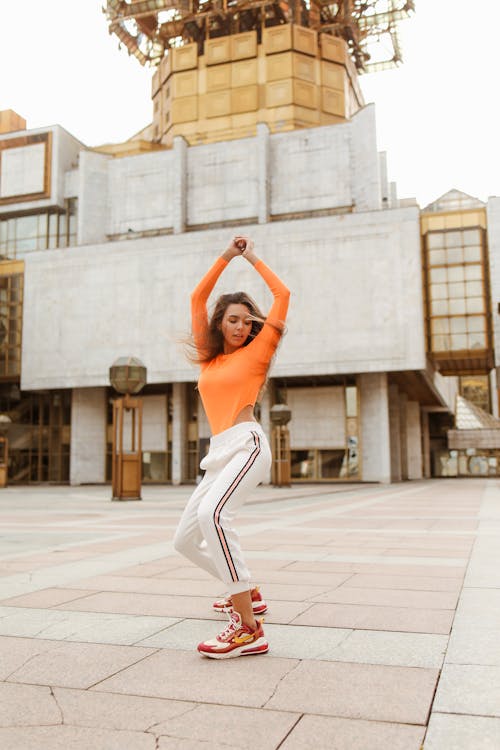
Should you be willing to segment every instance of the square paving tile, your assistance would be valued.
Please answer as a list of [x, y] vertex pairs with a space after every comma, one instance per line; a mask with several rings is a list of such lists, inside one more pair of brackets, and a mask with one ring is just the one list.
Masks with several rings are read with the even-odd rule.
[[155, 726], [151, 731], [158, 736], [167, 735], [172, 739], [179, 739], [191, 742], [191, 747], [205, 747], [205, 742], [221, 748], [238, 748], [238, 750], [253, 750], [257, 748], [264, 750], [275, 750], [290, 731], [299, 718], [298, 714], [281, 711], [262, 710], [232, 706], [206, 705], [199, 705], [193, 711]]
[[305, 715], [299, 722], [280, 747], [280, 750], [420, 750], [425, 728], [405, 725], [358, 720]]
[[358, 629], [397, 631], [406, 632], [448, 634], [451, 628], [454, 612], [449, 610], [421, 610], [405, 608], [334, 604], [314, 604], [305, 612], [294, 619], [291, 624], [302, 625], [312, 625]]
[[429, 723], [424, 746], [424, 750], [498, 750], [500, 746], [500, 719], [494, 718], [460, 715], [433, 713]]
[[57, 648], [35, 656], [10, 675], [9, 681], [14, 682], [80, 688], [87, 688], [100, 681], [139, 661], [145, 657], [151, 655], [151, 649], [136, 647], [71, 643], [59, 644]]
[[6, 599], [0, 602], [4, 606], [30, 607], [37, 608], [49, 608], [83, 598], [94, 593], [94, 590], [55, 588], [48, 588], [27, 594]]
[[56, 702], [51, 694], [49, 687], [28, 685], [20, 685], [5, 683], [0, 683], [0, 727], [17, 726], [33, 726], [52, 725], [62, 723], [62, 716]]
[[[92, 690], [192, 701], [256, 707], [260, 707], [271, 697], [280, 681], [297, 663], [295, 660], [275, 658], [269, 655], [217, 661], [203, 657], [194, 651], [165, 650], [152, 655], [139, 663], [96, 685]], [[249, 679], [249, 674], [253, 675], [256, 679]], [[260, 660], [252, 666], [254, 659]]]
[[94, 728], [63, 726], [0, 728], [0, 747], [14, 750], [90, 750], [123, 750], [129, 748], [135, 750], [156, 750], [156, 741], [153, 735], [139, 732], [117, 731], [111, 731]]
[[412, 667], [435, 668], [441, 668], [448, 641], [448, 637], [444, 635], [411, 633], [390, 632], [363, 630], [350, 631], [348, 636], [332, 649], [324, 651], [319, 657], [325, 660]]
[[93, 727], [107, 729], [145, 731], [156, 725], [191, 711], [196, 707], [195, 703], [154, 698], [139, 697], [130, 695], [111, 694], [86, 690], [75, 690], [63, 688], [54, 688], [54, 693], [61, 711], [64, 717], [64, 723], [68, 725]]
[[397, 589], [393, 590], [376, 588], [376, 589], [343, 586], [335, 590], [312, 597], [311, 601], [352, 604], [362, 604], [380, 606], [409, 607], [407, 608], [452, 610], [456, 608], [458, 598], [456, 593], [437, 591], [414, 591]]
[[29, 661], [32, 657], [54, 649], [58, 647], [58, 642], [37, 639], [21, 638], [0, 636], [0, 680], [6, 680], [10, 674], [21, 667], [25, 662]]
[[444, 664], [434, 704], [434, 710], [438, 712], [488, 716], [500, 718], [500, 666], [484, 666]]
[[281, 681], [274, 695], [266, 704], [267, 708], [318, 714], [357, 719], [364, 719], [413, 724], [426, 724], [438, 675], [438, 669], [417, 669], [387, 666], [336, 663], [321, 661], [302, 662]]

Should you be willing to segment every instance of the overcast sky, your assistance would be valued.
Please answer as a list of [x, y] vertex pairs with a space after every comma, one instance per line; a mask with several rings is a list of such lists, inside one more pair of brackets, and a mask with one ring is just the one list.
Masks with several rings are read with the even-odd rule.
[[[416, 0], [416, 13], [400, 26], [405, 63], [398, 69], [360, 77], [366, 101], [376, 104], [379, 149], [388, 152], [389, 179], [396, 181], [400, 198], [416, 196], [422, 207], [451, 188], [457, 188], [484, 200], [491, 195], [500, 195], [500, 171], [498, 81], [498, 30], [500, 26], [500, 0]], [[88, 146], [125, 140], [152, 120], [150, 91], [151, 69], [144, 68], [123, 49], [119, 52], [117, 38], [108, 34], [106, 19], [101, 10], [106, 0], [25, 0], [19, 2], [0, 0], [0, 109], [13, 109], [25, 118], [29, 129], [58, 123]]]

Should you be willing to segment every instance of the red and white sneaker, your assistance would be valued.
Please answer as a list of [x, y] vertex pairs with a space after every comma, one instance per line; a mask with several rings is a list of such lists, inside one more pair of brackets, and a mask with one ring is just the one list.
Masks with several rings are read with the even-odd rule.
[[257, 622], [257, 628], [253, 630], [243, 623], [239, 613], [234, 611], [230, 615], [229, 623], [224, 630], [213, 639], [200, 643], [197, 648], [201, 655], [211, 658], [219, 659], [230, 658], [245, 655], [254, 655], [267, 653], [270, 648], [264, 634], [261, 620]]
[[[264, 614], [267, 610], [267, 604], [260, 593], [259, 588], [256, 587], [251, 589], [252, 606], [254, 615], [259, 615]], [[228, 597], [214, 601], [213, 610], [219, 613], [231, 613], [233, 609], [232, 599], [229, 595]]]

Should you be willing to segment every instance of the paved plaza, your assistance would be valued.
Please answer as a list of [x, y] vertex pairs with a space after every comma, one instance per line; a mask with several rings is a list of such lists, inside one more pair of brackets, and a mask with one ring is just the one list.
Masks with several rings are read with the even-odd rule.
[[143, 502], [111, 503], [109, 487], [60, 487], [8, 488], [0, 492], [0, 747], [4, 750], [278, 750], [499, 750], [500, 742], [500, 484], [494, 480], [454, 480], [447, 479], [389, 485], [317, 485], [258, 489], [241, 514], [238, 527], [254, 577], [269, 605], [264, 628], [271, 645], [269, 655], [216, 661], [198, 656], [196, 643], [216, 634], [226, 620], [211, 611], [212, 599], [224, 593], [224, 587], [174, 553], [172, 536], [190, 487], [145, 487]]

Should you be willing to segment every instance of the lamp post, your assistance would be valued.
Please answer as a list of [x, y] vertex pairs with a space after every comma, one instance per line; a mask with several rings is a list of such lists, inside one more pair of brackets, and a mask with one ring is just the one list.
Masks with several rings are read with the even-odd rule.
[[272, 484], [276, 486], [290, 486], [291, 482], [291, 459], [289, 430], [287, 425], [291, 418], [291, 409], [285, 404], [275, 404], [270, 410], [270, 417], [272, 425]]
[[137, 396], [147, 381], [147, 369], [140, 360], [134, 357], [121, 357], [114, 362], [109, 371], [109, 378], [111, 384], [117, 392], [124, 395], [113, 400], [112, 478], [112, 500], [141, 500], [142, 456], [142, 398]]

